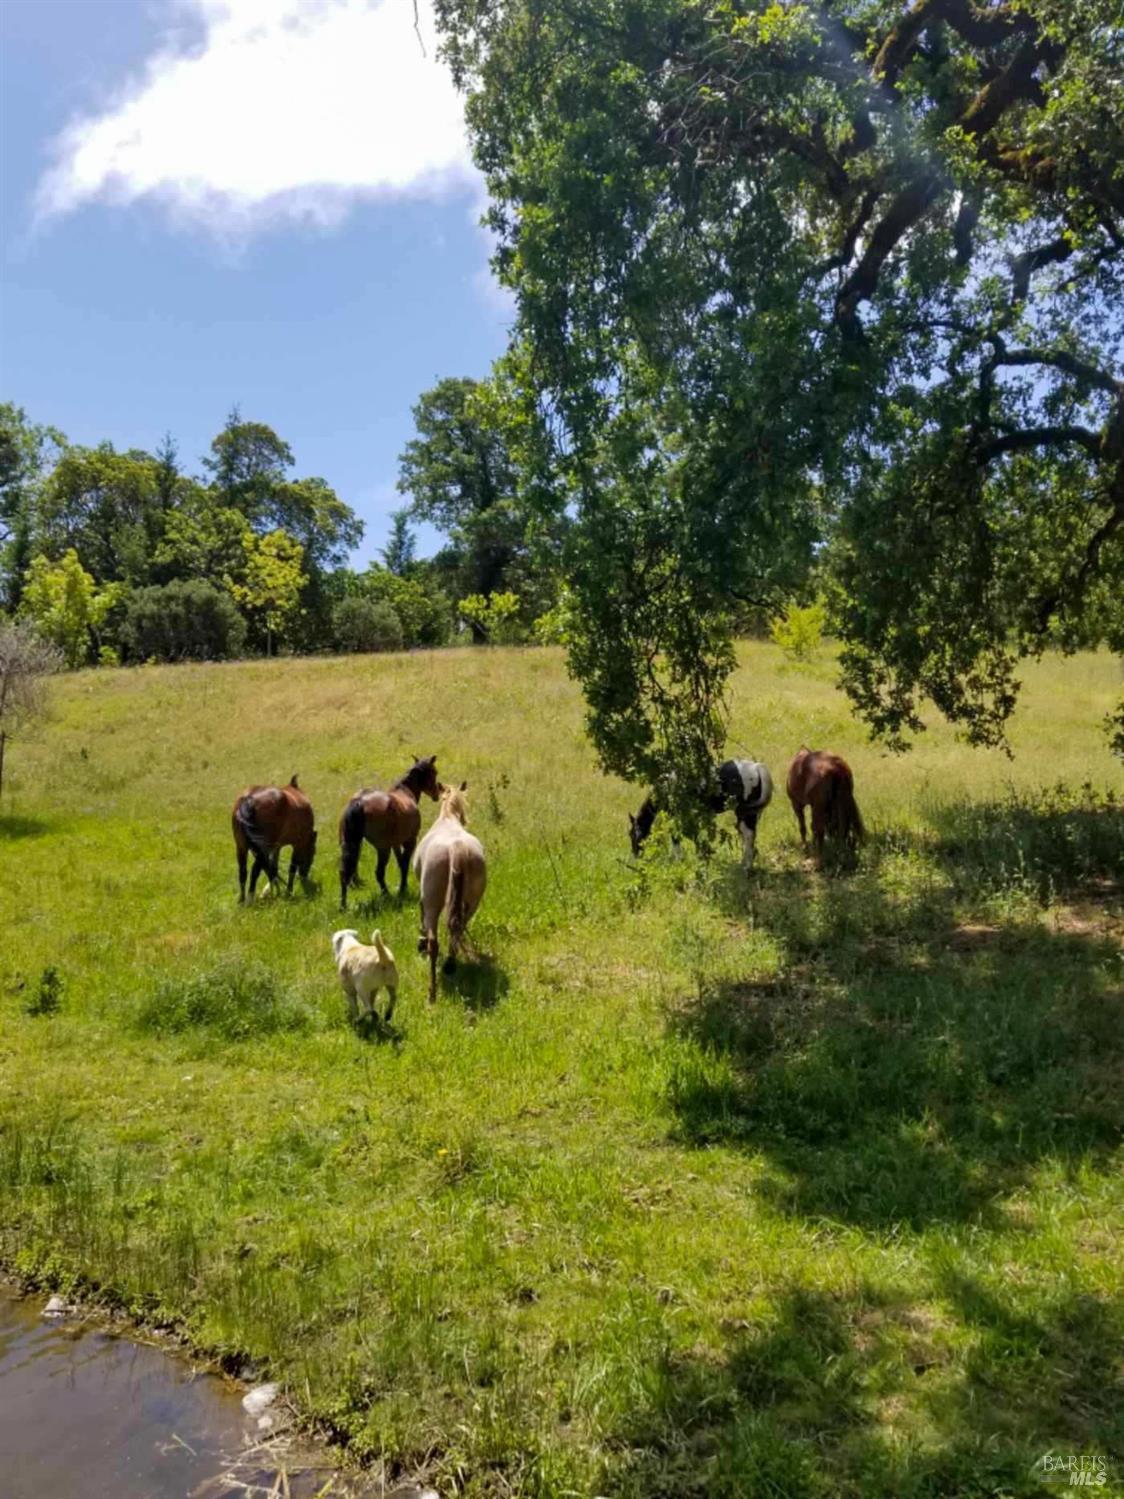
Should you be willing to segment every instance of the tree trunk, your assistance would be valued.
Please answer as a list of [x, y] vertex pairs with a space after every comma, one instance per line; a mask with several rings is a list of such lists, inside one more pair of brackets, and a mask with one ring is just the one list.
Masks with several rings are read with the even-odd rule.
[[4, 758], [7, 734], [0, 728], [0, 794], [2, 796], [3, 784]]

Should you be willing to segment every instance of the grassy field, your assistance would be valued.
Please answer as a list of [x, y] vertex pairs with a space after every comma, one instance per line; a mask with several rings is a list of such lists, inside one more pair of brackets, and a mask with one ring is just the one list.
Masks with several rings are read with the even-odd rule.
[[[745, 646], [734, 688], [731, 742], [782, 768], [801, 741], [847, 754], [871, 837], [856, 873], [819, 878], [803, 862], [783, 790], [762, 822], [754, 877], [739, 872], [732, 832], [707, 870], [656, 845], [641, 868], [628, 861], [626, 815], [638, 792], [598, 775], [583, 735], [580, 698], [555, 651], [483, 651], [86, 673], [59, 682], [54, 720], [36, 741], [13, 745], [0, 832], [0, 1260], [43, 1283], [81, 1283], [215, 1351], [248, 1356], [286, 1382], [298, 1403], [389, 1474], [425, 1473], [443, 1494], [548, 1496], [1017, 1495], [1054, 1491], [1034, 1465], [1045, 1453], [1107, 1456], [1109, 1494], [1124, 1484], [1120, 1131], [1124, 1044], [1124, 778], [1098, 728], [1121, 683], [1108, 656], [1050, 660], [1029, 669], [1009, 759], [964, 747], [940, 727], [899, 760], [870, 747], [832, 684], [832, 662], [786, 667], [772, 646]], [[348, 1027], [327, 941], [337, 919], [335, 820], [348, 794], [435, 751], [445, 780], [468, 778], [474, 828], [487, 846], [491, 884], [473, 931], [482, 959], [462, 969], [428, 1010], [414, 903], [373, 907], [369, 850], [351, 924], [382, 927], [404, 973], [394, 1036], [361, 1040]], [[241, 786], [298, 771], [322, 826], [318, 894], [239, 908], [228, 810]]]

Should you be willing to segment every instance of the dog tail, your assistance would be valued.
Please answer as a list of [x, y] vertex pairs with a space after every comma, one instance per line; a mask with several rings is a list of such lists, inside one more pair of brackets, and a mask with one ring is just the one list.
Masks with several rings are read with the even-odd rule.
[[238, 827], [251, 851], [258, 857], [268, 870], [272, 864], [273, 852], [268, 843], [264, 833], [257, 823], [257, 807], [252, 795], [247, 794], [241, 797], [236, 804], [234, 816]]
[[378, 953], [380, 961], [385, 964], [394, 962], [393, 956], [385, 944], [382, 937], [381, 930], [377, 929], [372, 934], [372, 944], [376, 949]]
[[465, 911], [464, 888], [465, 878], [464, 867], [454, 858], [453, 866], [450, 875], [446, 906], [446, 920], [451, 943], [463, 937], [465, 925]]

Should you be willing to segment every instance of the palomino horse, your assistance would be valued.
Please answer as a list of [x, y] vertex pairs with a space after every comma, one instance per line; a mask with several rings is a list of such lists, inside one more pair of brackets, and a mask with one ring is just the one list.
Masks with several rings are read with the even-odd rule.
[[444, 909], [449, 940], [449, 952], [444, 965], [444, 972], [452, 972], [455, 967], [457, 950], [464, 939], [465, 931], [483, 896], [486, 884], [486, 869], [483, 846], [466, 828], [467, 806], [464, 794], [468, 782], [462, 782], [460, 789], [444, 787], [438, 816], [418, 846], [414, 859], [414, 870], [419, 882], [421, 905], [421, 933], [418, 950], [428, 952], [430, 973], [429, 1002], [435, 1002], [439, 918]]
[[416, 846], [421, 824], [419, 801], [423, 792], [436, 802], [439, 792], [434, 756], [417, 759], [408, 771], [388, 791], [364, 790], [357, 793], [347, 804], [339, 822], [340, 858], [340, 909], [346, 909], [347, 888], [355, 881], [363, 840], [367, 840], [377, 851], [376, 879], [383, 894], [390, 895], [385, 880], [385, 872], [391, 850], [395, 852], [400, 872], [400, 898], [406, 891], [410, 858]]
[[[728, 760], [715, 769], [716, 784], [703, 793], [701, 799], [711, 811], [720, 812], [733, 807], [737, 828], [742, 840], [745, 868], [750, 869], [754, 861], [757, 822], [772, 798], [773, 788], [770, 772], [764, 764], [751, 760]], [[631, 845], [633, 856], [638, 856], [662, 807], [654, 791], [645, 800], [636, 816], [629, 815]]]
[[811, 809], [816, 868], [822, 869], [824, 838], [829, 834], [853, 852], [865, 835], [864, 824], [855, 800], [852, 770], [841, 757], [827, 751], [812, 751], [803, 745], [789, 766], [786, 785], [787, 792], [799, 824], [803, 847], [807, 851], [807, 834], [805, 822], [805, 808]]
[[294, 876], [299, 873], [303, 883], [307, 882], [316, 849], [316, 835], [312, 805], [299, 787], [295, 774], [286, 787], [251, 786], [237, 798], [232, 811], [232, 825], [238, 860], [240, 901], [245, 901], [248, 852], [253, 851], [254, 863], [250, 879], [250, 895], [253, 899], [259, 874], [264, 870], [267, 889], [279, 879], [279, 855], [282, 847], [291, 846], [292, 852], [288, 875], [288, 894], [292, 893]]

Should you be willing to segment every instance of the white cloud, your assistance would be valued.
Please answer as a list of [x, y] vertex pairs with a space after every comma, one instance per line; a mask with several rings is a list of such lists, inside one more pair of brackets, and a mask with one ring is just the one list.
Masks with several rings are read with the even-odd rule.
[[479, 178], [468, 156], [461, 101], [437, 55], [430, 0], [418, 0], [421, 40], [415, 30], [413, 0], [185, 0], [186, 8], [203, 29], [202, 42], [187, 50], [180, 27], [146, 65], [143, 77], [103, 113], [73, 122], [54, 143], [54, 162], [39, 184], [36, 208], [40, 221], [100, 200], [127, 204], [146, 197], [162, 201], [175, 216], [195, 221], [224, 236], [241, 237], [277, 219], [337, 223], [357, 198], [394, 194], [480, 193]]

